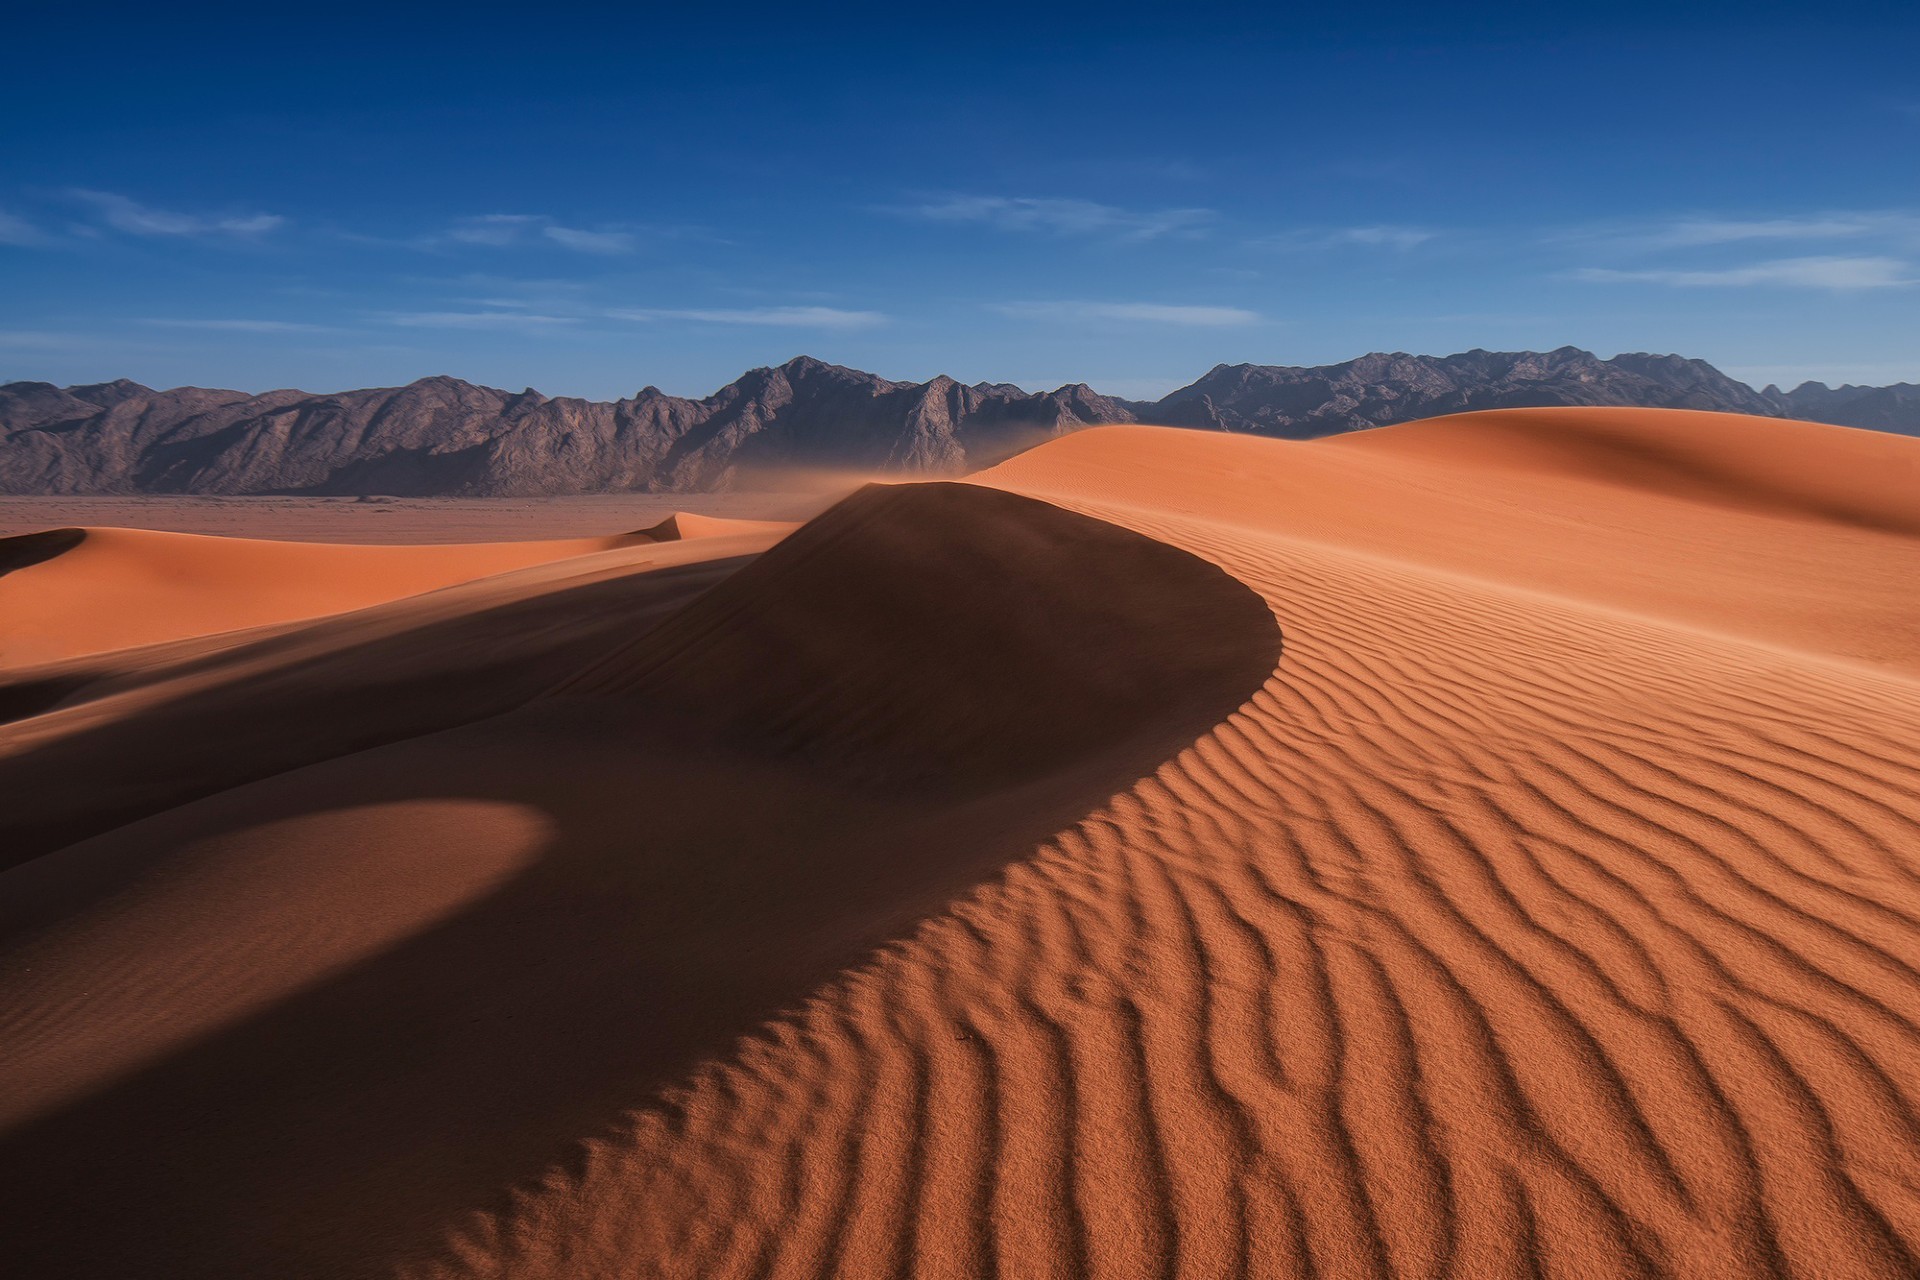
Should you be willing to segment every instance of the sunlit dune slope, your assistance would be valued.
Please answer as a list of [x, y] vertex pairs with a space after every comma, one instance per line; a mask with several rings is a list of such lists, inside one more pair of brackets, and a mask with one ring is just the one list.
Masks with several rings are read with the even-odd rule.
[[629, 641], [770, 546], [779, 535], [752, 533], [600, 552], [524, 569], [310, 623], [97, 655], [20, 672], [0, 684], [0, 720], [38, 713], [0, 730], [0, 786], [14, 799], [0, 814], [0, 868], [154, 812], [304, 764], [498, 714], [544, 692], [616, 643]]
[[[1474, 414], [1307, 444], [1135, 427], [1068, 435], [961, 484], [870, 488], [743, 565], [751, 533], [709, 558], [650, 541], [236, 643], [211, 638], [31, 671], [12, 687], [24, 717], [0, 732], [0, 778], [42, 855], [0, 875], [0, 1176], [14, 1257], [28, 1275], [538, 1277], [1907, 1277], [1920, 1268], [1920, 541], [1919, 442], [1720, 415], [1560, 409]], [[151, 759], [187, 738], [204, 742], [176, 774]]]
[[[455, 1235], [434, 1275], [935, 1276], [1910, 1276], [1920, 1265], [1920, 851], [1920, 687], [1908, 675], [1913, 602], [1897, 590], [1913, 539], [1832, 511], [1826, 482], [1851, 474], [1869, 496], [1908, 454], [1847, 453], [1856, 437], [1819, 433], [1827, 469], [1800, 493], [1784, 475], [1753, 494], [1645, 468], [1593, 480], [1568, 439], [1565, 466], [1493, 449], [1436, 463], [1412, 426], [1395, 436], [1305, 446], [1136, 429], [1085, 432], [1034, 451], [981, 479], [1062, 502], [1210, 558], [1266, 597], [1288, 641], [1269, 682], [1224, 725], [704, 1072], [589, 1155]], [[1630, 413], [1608, 430], [1648, 459], [1741, 444], [1721, 423]]]
[[[519, 709], [473, 721], [452, 702], [421, 704], [454, 727], [355, 752], [178, 804], [128, 760], [142, 741], [104, 716], [112, 695], [20, 722], [0, 786], [57, 767], [133, 778], [146, 817], [31, 861], [3, 877], [13, 938], [0, 989], [9, 1056], [0, 1180], [24, 1230], [10, 1246], [37, 1274], [381, 1275], [400, 1260], [427, 1260], [471, 1209], [564, 1163], [747, 1033], [1068, 824], [1231, 713], [1275, 666], [1281, 638], [1267, 605], [1223, 570], [1165, 544], [1019, 496], [959, 484], [864, 490], [659, 622], [645, 614], [646, 590], [602, 603], [637, 625], [595, 633], [601, 650]], [[273, 663], [242, 648], [208, 660], [242, 664], [258, 701], [236, 702], [232, 680], [128, 710], [154, 743], [191, 710], [251, 743], [265, 731], [263, 709], [388, 722], [349, 688], [351, 654], [417, 669], [468, 634], [447, 623]], [[164, 1162], [98, 1160], [107, 1142], [167, 1152]]]
[[1075, 434], [995, 468], [982, 481], [1071, 500], [1118, 502], [1316, 542], [1787, 647], [1920, 672], [1920, 621], [1912, 584], [1920, 575], [1920, 453], [1911, 439], [1824, 425], [1682, 411], [1561, 408], [1466, 414], [1305, 443], [1152, 428], [1110, 427]]
[[661, 542], [756, 534], [773, 534], [789, 532], [797, 526], [791, 522], [751, 520], [716, 517], [681, 511], [674, 513], [653, 526], [637, 531], [637, 535]]
[[639, 536], [505, 543], [390, 546], [281, 542], [128, 529], [95, 528], [0, 538], [0, 666], [15, 668], [109, 650], [341, 612], [514, 569], [632, 544]]

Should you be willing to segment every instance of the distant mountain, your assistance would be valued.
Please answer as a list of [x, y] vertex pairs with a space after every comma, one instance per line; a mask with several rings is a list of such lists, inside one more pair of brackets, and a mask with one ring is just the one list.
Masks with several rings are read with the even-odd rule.
[[1900, 434], [1920, 435], [1920, 385], [1903, 383], [1880, 387], [1845, 385], [1832, 389], [1821, 383], [1807, 382], [1786, 393], [1770, 385], [1762, 394], [1780, 406], [1785, 416]]
[[1341, 364], [1311, 368], [1224, 364], [1155, 405], [1155, 422], [1295, 438], [1309, 438], [1452, 413], [1497, 408], [1600, 405], [1704, 409], [1779, 417], [1783, 411], [1776, 403], [1700, 361], [1673, 356], [1622, 355], [1608, 361], [1569, 346], [1547, 353], [1494, 353], [1479, 350], [1443, 357], [1375, 353]]
[[1077, 385], [1037, 395], [1006, 386], [964, 386], [942, 376], [925, 383], [895, 382], [802, 357], [775, 368], [756, 369], [703, 401], [669, 396], [650, 386], [632, 398], [608, 403], [502, 391], [439, 376], [402, 387], [319, 395], [283, 390], [256, 395], [189, 388], [160, 392], [127, 382], [65, 388], [28, 382], [0, 386], [0, 493], [529, 495], [634, 490], [683, 491], [723, 487], [746, 468], [800, 464], [947, 473], [1005, 456], [1039, 439], [1092, 423], [1131, 419], [1128, 407]]
[[1304, 439], [1472, 409], [1561, 405], [1641, 405], [1798, 417], [1920, 435], [1920, 387], [1752, 389], [1697, 360], [1637, 353], [1605, 360], [1566, 347], [1545, 354], [1472, 352], [1444, 357], [1380, 354], [1323, 367], [1222, 366], [1152, 405], [1103, 397], [1082, 384], [1031, 394], [1009, 384], [892, 381], [804, 357], [750, 372], [705, 400], [674, 397], [649, 386], [630, 399], [602, 402], [503, 391], [436, 376], [402, 387], [317, 395], [288, 389], [258, 394], [191, 388], [157, 391], [126, 381], [61, 388], [33, 381], [0, 385], [0, 493], [364, 494], [506, 496], [622, 491], [693, 491], [729, 486], [759, 467], [834, 466], [939, 474], [989, 464], [1034, 442], [1090, 424], [1139, 421]]

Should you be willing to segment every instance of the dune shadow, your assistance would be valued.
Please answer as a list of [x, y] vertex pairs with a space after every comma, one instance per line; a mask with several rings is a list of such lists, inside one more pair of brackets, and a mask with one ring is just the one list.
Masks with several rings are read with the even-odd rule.
[[0, 538], [0, 577], [19, 570], [51, 560], [76, 548], [86, 540], [86, 530], [72, 527], [52, 529]]
[[545, 815], [555, 834], [534, 863], [460, 913], [0, 1139], [0, 1174], [16, 1268], [30, 1276], [377, 1276], [428, 1254], [463, 1217], [576, 1158], [584, 1140], [608, 1134], [667, 1088], [1002, 867], [1030, 853], [1232, 714], [1272, 673], [1282, 637], [1259, 596], [1208, 562], [1126, 530], [1000, 491], [936, 483], [864, 490], [630, 642], [612, 643], [548, 693], [502, 715], [317, 764], [164, 813], [52, 856], [153, 865], [166, 851], [248, 830], [269, 817], [424, 798], [507, 802]]
[[[298, 767], [499, 714], [524, 704], [622, 640], [644, 631], [751, 560], [736, 556], [609, 577], [414, 625], [394, 627], [380, 616], [410, 604], [376, 607], [170, 667], [168, 677], [238, 671], [184, 697], [160, 699], [129, 716], [109, 719], [0, 760], [0, 790], [12, 799], [0, 815], [0, 871], [166, 809]], [[64, 663], [0, 683], [0, 725], [53, 709], [69, 699], [118, 684], [108, 655]], [[324, 651], [307, 655], [313, 634], [327, 632]], [[6, 935], [6, 905], [0, 902], [0, 939]]]

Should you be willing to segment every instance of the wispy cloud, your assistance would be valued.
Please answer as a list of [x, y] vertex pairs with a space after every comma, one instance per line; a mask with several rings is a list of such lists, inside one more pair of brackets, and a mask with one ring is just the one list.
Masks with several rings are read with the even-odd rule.
[[986, 225], [1004, 231], [1035, 232], [1108, 239], [1124, 243], [1137, 243], [1164, 237], [1201, 237], [1217, 216], [1213, 210], [1201, 208], [1137, 210], [1077, 199], [960, 195], [926, 201], [893, 211], [931, 222]]
[[132, 235], [170, 237], [257, 236], [284, 226], [287, 220], [280, 215], [260, 213], [237, 215], [201, 215], [159, 209], [141, 204], [122, 194], [86, 189], [75, 189], [69, 192], [73, 198], [93, 207], [102, 223], [111, 228]]
[[1184, 327], [1230, 327], [1258, 323], [1263, 319], [1258, 313], [1236, 307], [1087, 301], [1030, 301], [993, 304], [990, 309], [1009, 317], [1065, 322], [1110, 321]]
[[[566, 226], [547, 215], [496, 213], [458, 219], [446, 232], [443, 239], [466, 245], [500, 248], [542, 241], [578, 252], [606, 255], [626, 254], [634, 250], [637, 238], [632, 231], [614, 228], [593, 230]], [[441, 244], [441, 237], [428, 237], [422, 243], [426, 248]]]
[[493, 247], [503, 247], [514, 243], [530, 230], [545, 221], [542, 215], [518, 214], [485, 214], [459, 219], [445, 232], [446, 238], [460, 243]]
[[1250, 242], [1252, 248], [1298, 252], [1344, 247], [1377, 248], [1405, 252], [1437, 239], [1438, 232], [1420, 227], [1390, 224], [1370, 224], [1328, 229], [1303, 229], [1281, 232], [1256, 238]]
[[495, 330], [550, 331], [580, 323], [580, 317], [541, 314], [518, 311], [431, 311], [427, 312], [387, 312], [379, 317], [387, 323], [412, 328], [467, 330]]
[[1579, 227], [1551, 232], [1545, 237], [1549, 242], [1582, 244], [1631, 253], [1656, 253], [1661, 251], [1769, 242], [1818, 244], [1822, 242], [1847, 241], [1906, 246], [1920, 245], [1920, 214], [1907, 210], [1831, 210], [1769, 217], [1738, 217], [1695, 215], [1666, 219]]
[[1908, 237], [1920, 234], [1920, 217], [1898, 213], [1839, 213], [1808, 216], [1764, 219], [1690, 219], [1678, 221], [1649, 238], [1658, 247], [1688, 247], [1763, 241], [1810, 241], [1888, 236]]
[[44, 243], [48, 239], [40, 230], [25, 218], [0, 209], [0, 245], [27, 247]]
[[769, 306], [743, 309], [619, 309], [605, 312], [610, 318], [644, 322], [677, 320], [716, 324], [843, 330], [877, 327], [888, 323], [889, 317], [881, 312], [866, 310], [850, 310], [821, 306]]
[[333, 327], [317, 324], [266, 319], [225, 318], [147, 318], [140, 323], [155, 327], [222, 332], [270, 334], [283, 333], [319, 333], [336, 331]]
[[589, 310], [586, 300], [596, 287], [592, 281], [579, 279], [510, 277], [483, 273], [470, 273], [448, 280], [429, 279], [412, 281], [433, 288], [452, 288], [459, 296], [444, 296], [441, 305], [449, 309], [474, 310], [524, 310], [558, 315], [581, 314]]
[[1434, 239], [1437, 233], [1417, 227], [1386, 225], [1370, 225], [1345, 228], [1332, 233], [1329, 238], [1332, 243], [1385, 247], [1400, 250], [1409, 250]]
[[581, 252], [601, 254], [623, 254], [632, 252], [636, 240], [632, 233], [620, 231], [594, 231], [549, 224], [543, 231], [546, 238], [566, 248]]
[[1784, 259], [1718, 269], [1647, 269], [1625, 270], [1585, 266], [1570, 273], [1573, 279], [1604, 283], [1640, 282], [1679, 287], [1744, 287], [1767, 286], [1845, 291], [1910, 286], [1920, 282], [1911, 264], [1897, 258], [1816, 256]]

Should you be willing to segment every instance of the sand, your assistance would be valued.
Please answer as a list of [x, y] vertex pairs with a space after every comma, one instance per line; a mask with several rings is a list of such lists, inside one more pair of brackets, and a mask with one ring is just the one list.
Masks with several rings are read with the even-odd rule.
[[539, 565], [650, 543], [784, 532], [794, 525], [675, 513], [641, 531], [595, 538], [429, 545], [330, 544], [120, 528], [66, 528], [0, 539], [0, 611], [11, 620], [0, 636], [0, 671], [43, 665], [95, 653], [320, 617]]
[[16, 1270], [36, 1276], [1909, 1276], [1920, 1271], [1920, 443], [1834, 428], [1647, 410], [1476, 413], [1306, 445], [1140, 427], [1079, 432], [959, 483], [869, 488], [794, 533], [740, 526], [682, 542], [639, 540], [325, 618], [76, 657], [0, 685], [20, 718], [0, 731], [0, 846], [24, 851], [0, 884], [0, 1168]]

